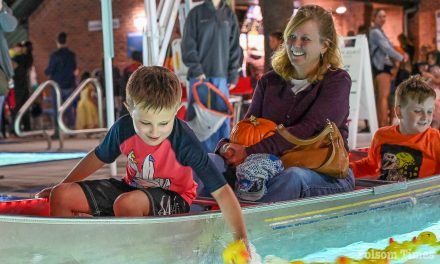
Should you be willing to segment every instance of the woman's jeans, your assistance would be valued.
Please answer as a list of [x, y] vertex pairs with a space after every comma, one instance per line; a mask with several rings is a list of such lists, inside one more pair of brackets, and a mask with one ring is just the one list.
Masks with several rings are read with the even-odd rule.
[[[347, 192], [354, 190], [355, 182], [353, 172], [349, 169], [349, 175], [344, 179], [338, 179], [322, 174], [306, 168], [296, 167], [292, 167], [286, 169], [268, 181], [267, 186], [267, 193], [259, 200], [256, 202], [273, 202], [291, 200], [301, 198]], [[210, 153], [209, 156], [217, 168], [221, 173], [225, 172], [227, 167], [222, 157], [218, 155]], [[200, 184], [196, 192], [201, 195], [207, 195], [204, 191], [201, 182], [195, 176], [197, 183]]]

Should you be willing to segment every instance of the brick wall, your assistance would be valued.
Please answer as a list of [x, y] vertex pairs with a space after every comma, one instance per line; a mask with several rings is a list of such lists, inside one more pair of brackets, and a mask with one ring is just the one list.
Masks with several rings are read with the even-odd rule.
[[354, 31], [356, 34], [359, 26], [363, 24], [364, 4], [360, 2], [349, 2], [338, 0], [319, 0], [321, 1], [313, 0], [304, 0], [300, 2], [304, 5], [311, 4], [316, 4], [321, 6], [327, 10], [331, 11], [335, 11], [337, 7], [343, 4], [347, 7], [347, 11], [343, 14], [338, 14], [334, 13], [334, 18], [336, 30], [339, 35], [346, 36], [348, 31]]
[[414, 43], [418, 51], [417, 55], [419, 59], [424, 60], [424, 56], [420, 52], [421, 46], [427, 46], [430, 50], [435, 49], [436, 45], [435, 41], [436, 35], [435, 11], [440, 9], [440, 1], [426, 0], [421, 0], [419, 6], [419, 10], [415, 14], [413, 18], [409, 22], [409, 30], [412, 32], [417, 32], [417, 34], [413, 34]]
[[[346, 1], [340, 0], [303, 0], [302, 5], [311, 4], [317, 4], [328, 10], [335, 11], [338, 6], [343, 5], [347, 6], [347, 11], [343, 14], [338, 14], [334, 13], [335, 26], [338, 34], [346, 37], [348, 31], [353, 31], [357, 34], [358, 27], [364, 24], [365, 4], [361, 2]], [[383, 8], [387, 13], [387, 21], [384, 26], [384, 30], [387, 35], [394, 44], [398, 45], [397, 36], [403, 32], [403, 7], [395, 5], [373, 4], [373, 8]]]
[[[96, 68], [100, 67], [103, 54], [102, 31], [88, 31], [88, 20], [101, 20], [101, 10], [100, 1], [80, 0], [45, 0], [29, 19], [29, 38], [34, 44], [34, 50], [35, 64], [40, 82], [46, 80], [44, 73], [50, 53], [56, 49], [55, 40], [58, 32], [65, 31], [68, 35], [68, 45], [77, 55], [78, 69], [91, 71]], [[120, 22], [120, 27], [114, 30], [114, 41], [115, 55], [114, 64], [122, 70], [127, 64], [127, 33], [136, 31], [133, 22], [134, 15], [143, 14], [143, 0], [113, 0], [113, 18], [118, 18]], [[435, 27], [435, 10], [440, 9], [440, 1], [421, 0], [419, 10], [409, 22], [409, 35], [413, 37], [418, 50], [422, 45], [430, 45], [434, 49]], [[335, 23], [338, 34], [345, 36], [351, 30], [357, 32], [357, 28], [364, 23], [365, 3], [339, 0], [303, 0], [301, 4], [319, 4], [329, 10], [335, 10], [340, 4], [345, 4], [348, 9], [346, 13], [341, 15], [335, 14]], [[373, 4], [373, 8], [384, 8], [387, 12], [387, 21], [384, 26], [384, 30], [393, 43], [397, 45], [397, 36], [403, 32], [403, 8], [396, 5]]]
[[[41, 82], [47, 79], [43, 71], [47, 67], [50, 53], [56, 49], [56, 37], [59, 32], [64, 31], [68, 34], [68, 46], [76, 53], [78, 66], [81, 71], [86, 70], [91, 71], [96, 68], [100, 67], [103, 53], [102, 31], [88, 31], [88, 21], [93, 20], [101, 20], [101, 8], [100, 1], [80, 0], [45, 0], [39, 7], [29, 18], [29, 38], [34, 44], [34, 59], [39, 81]], [[138, 14], [143, 14], [143, 9], [144, 1], [140, 0], [112, 0], [113, 14], [113, 18], [118, 18], [120, 22], [120, 27], [114, 30], [114, 45], [115, 53], [114, 64], [122, 70], [127, 64], [127, 33], [136, 31], [132, 18]]]

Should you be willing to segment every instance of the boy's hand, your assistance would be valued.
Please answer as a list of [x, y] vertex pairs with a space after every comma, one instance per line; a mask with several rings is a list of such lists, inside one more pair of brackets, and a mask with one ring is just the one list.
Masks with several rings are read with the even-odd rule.
[[35, 193], [35, 198], [48, 198], [52, 189], [53, 189], [53, 187], [49, 187], [47, 188], [46, 188], [36, 194]]
[[228, 245], [224, 250], [223, 253], [223, 260], [225, 264], [246, 264], [250, 262], [251, 257], [247, 247], [243, 240], [236, 240]]

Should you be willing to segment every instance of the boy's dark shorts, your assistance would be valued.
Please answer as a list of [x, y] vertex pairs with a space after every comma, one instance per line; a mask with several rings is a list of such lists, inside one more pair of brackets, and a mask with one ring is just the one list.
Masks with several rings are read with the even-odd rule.
[[113, 205], [118, 196], [124, 193], [136, 190], [143, 191], [147, 196], [151, 206], [149, 215], [167, 215], [185, 213], [189, 212], [190, 208], [189, 204], [178, 194], [172, 191], [159, 188], [138, 188], [130, 186], [124, 182], [111, 178], [109, 179], [97, 180], [77, 182], [81, 187], [84, 192], [88, 202], [91, 212], [95, 216], [114, 216]]

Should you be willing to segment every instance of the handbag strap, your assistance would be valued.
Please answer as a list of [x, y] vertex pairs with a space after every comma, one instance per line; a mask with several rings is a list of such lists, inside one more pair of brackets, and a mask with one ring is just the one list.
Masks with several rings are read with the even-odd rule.
[[330, 157], [319, 167], [316, 169], [319, 169], [327, 166], [332, 162], [335, 157], [336, 153], [335, 140], [331, 140], [331, 143], [332, 149]]
[[328, 134], [333, 133], [334, 133], [334, 129], [333, 127], [334, 123], [327, 120], [327, 124], [323, 131], [321, 133], [314, 137], [309, 139], [300, 139], [289, 133], [287, 129], [281, 124], [277, 126], [277, 132], [286, 140], [293, 144], [301, 146], [308, 145], [315, 143], [325, 138]]

